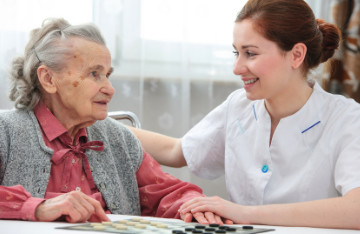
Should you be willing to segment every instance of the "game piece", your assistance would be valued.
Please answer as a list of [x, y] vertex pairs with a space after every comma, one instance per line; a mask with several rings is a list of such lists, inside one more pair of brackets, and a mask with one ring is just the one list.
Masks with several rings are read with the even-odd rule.
[[99, 226], [93, 226], [93, 229], [96, 230], [105, 230], [106, 227], [101, 225], [97, 225]]
[[119, 220], [114, 223], [123, 224], [125, 224], [129, 221], [125, 220]]
[[141, 222], [140, 223], [146, 224], [150, 224], [150, 221], [148, 220], [143, 219], [139, 221]]
[[165, 224], [159, 223], [161, 224], [155, 225], [159, 228], [167, 228], [169, 227]]
[[112, 222], [107, 222], [105, 221], [101, 223], [104, 225], [112, 225]]
[[146, 225], [142, 224], [136, 224], [135, 226], [136, 228], [145, 229], [146, 227]]

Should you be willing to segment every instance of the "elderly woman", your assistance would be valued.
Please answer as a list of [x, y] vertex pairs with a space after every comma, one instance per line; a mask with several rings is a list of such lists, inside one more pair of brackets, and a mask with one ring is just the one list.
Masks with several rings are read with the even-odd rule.
[[[0, 114], [0, 219], [18, 219], [43, 221], [64, 220], [69, 222], [100, 221], [108, 220], [106, 213], [165, 217], [176, 218], [180, 216], [178, 209], [183, 203], [192, 198], [202, 196], [200, 188], [194, 185], [183, 182], [162, 172], [160, 167], [141, 147], [139, 142], [132, 133], [120, 123], [107, 117], [108, 105], [114, 93], [114, 89], [109, 80], [112, 71], [110, 54], [98, 29], [92, 25], [73, 26], [63, 19], [53, 19], [45, 22], [41, 28], [33, 30], [25, 51], [25, 55], [14, 60], [12, 68], [12, 87], [10, 97], [15, 103], [16, 109]], [[214, 222], [221, 222], [220, 218], [210, 213], [199, 213], [193, 216], [201, 223]], [[189, 213], [181, 216], [186, 221], [192, 220], [193, 215]]]

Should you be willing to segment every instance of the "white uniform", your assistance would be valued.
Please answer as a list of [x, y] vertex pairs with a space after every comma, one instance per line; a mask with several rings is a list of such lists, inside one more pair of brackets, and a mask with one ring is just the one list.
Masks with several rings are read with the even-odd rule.
[[215, 178], [225, 173], [227, 191], [232, 201], [244, 205], [255, 205], [306, 201], [340, 196], [355, 188], [360, 187], [360, 105], [351, 99], [325, 92], [319, 85], [315, 83], [312, 95], [304, 106], [298, 112], [281, 120], [274, 133], [270, 147], [269, 143], [271, 122], [263, 100], [250, 101], [246, 97], [245, 90], [241, 89], [234, 92], [228, 97], [226, 101], [211, 112], [182, 138], [182, 148], [189, 168], [199, 176], [210, 179]]

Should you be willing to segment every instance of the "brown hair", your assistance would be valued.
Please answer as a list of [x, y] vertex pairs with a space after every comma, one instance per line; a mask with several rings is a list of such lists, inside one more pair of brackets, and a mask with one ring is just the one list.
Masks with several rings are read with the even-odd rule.
[[274, 41], [283, 51], [290, 51], [296, 43], [304, 43], [307, 48], [307, 53], [304, 62], [303, 69], [305, 73], [331, 58], [338, 47], [340, 42], [340, 30], [334, 25], [326, 22], [320, 19], [316, 19], [311, 9], [304, 0], [249, 0], [245, 5], [238, 15], [235, 22], [239, 22], [246, 19], [250, 19], [254, 22], [256, 30], [269, 40]]

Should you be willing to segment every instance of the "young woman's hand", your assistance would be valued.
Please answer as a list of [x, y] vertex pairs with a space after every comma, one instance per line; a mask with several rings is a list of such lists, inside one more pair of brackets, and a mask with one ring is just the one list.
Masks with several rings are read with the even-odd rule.
[[[182, 205], [179, 210], [182, 221], [183, 220], [186, 222], [190, 222], [194, 219], [201, 224], [217, 224], [222, 225], [226, 224], [230, 225], [234, 223], [231, 219], [225, 218], [221, 218], [225, 216], [223, 216], [219, 215], [215, 212], [208, 209], [204, 207], [202, 208], [197, 207], [199, 201], [203, 201], [201, 199], [206, 197], [198, 197], [187, 202]], [[196, 210], [192, 209], [192, 207], [196, 207], [197, 209]]]
[[[194, 215], [199, 213], [203, 215], [200, 216], [210, 217], [211, 221], [213, 216], [217, 222], [215, 223], [219, 223], [218, 221], [221, 217], [225, 220], [225, 224], [233, 224], [234, 222], [239, 223], [247, 223], [246, 218], [242, 215], [242, 221], [238, 220], [239, 213], [247, 207], [245, 207], [228, 201], [216, 196], [212, 197], [198, 197], [191, 200], [185, 203], [181, 206], [179, 210], [180, 214], [186, 214], [190, 213]], [[199, 219], [202, 220], [202, 218]]]

